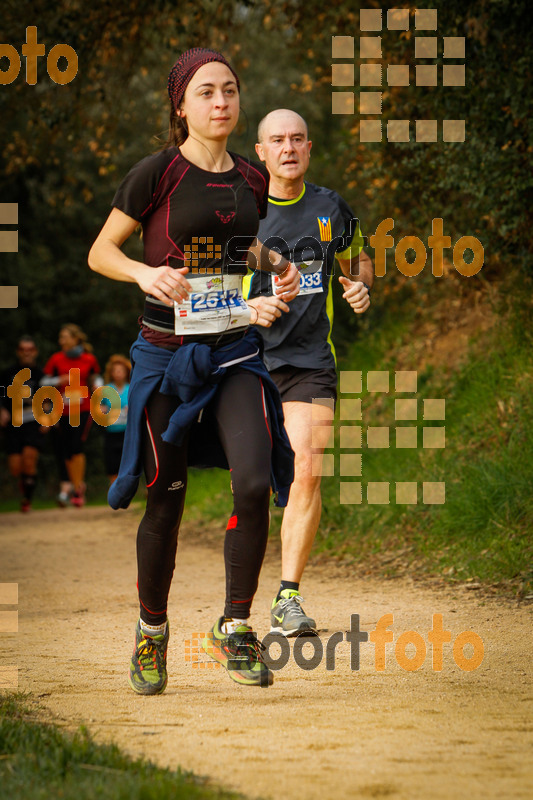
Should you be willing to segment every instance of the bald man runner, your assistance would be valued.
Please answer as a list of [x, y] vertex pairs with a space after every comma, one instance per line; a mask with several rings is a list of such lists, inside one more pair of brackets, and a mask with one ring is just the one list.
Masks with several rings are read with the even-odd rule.
[[373, 264], [362, 248], [363, 242], [357, 219], [348, 204], [334, 191], [304, 181], [312, 145], [305, 120], [289, 109], [279, 109], [269, 113], [259, 124], [256, 152], [271, 173], [267, 217], [261, 221], [258, 235], [261, 241], [298, 265], [301, 273], [299, 295], [289, 305], [276, 296], [275, 283], [269, 274], [257, 272], [250, 279], [248, 303], [258, 313], [255, 322], [261, 329], [265, 344], [264, 361], [281, 394], [286, 428], [295, 456], [295, 475], [281, 527], [282, 553], [281, 585], [271, 607], [271, 631], [289, 636], [316, 632], [316, 621], [305, 614], [299, 589], [302, 577], [320, 521], [322, 503], [320, 491], [322, 456], [331, 434], [337, 391], [336, 363], [331, 336], [333, 309], [331, 278], [336, 257], [343, 274], [338, 278], [344, 289], [343, 298], [357, 315], [363, 313], [370, 307], [370, 292], [374, 278]]

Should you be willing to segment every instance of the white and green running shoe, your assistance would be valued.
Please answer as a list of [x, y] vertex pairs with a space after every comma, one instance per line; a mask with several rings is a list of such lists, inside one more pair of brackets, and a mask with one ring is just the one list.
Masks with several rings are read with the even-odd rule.
[[229, 676], [235, 682], [246, 685], [270, 686], [273, 681], [273, 673], [264, 662], [261, 651], [265, 649], [250, 626], [244, 623], [238, 627], [234, 633], [227, 634], [222, 631], [223, 616], [214, 625], [201, 642], [201, 647], [209, 656], [217, 661], [226, 668]]
[[276, 598], [272, 601], [271, 614], [271, 633], [281, 634], [287, 637], [292, 636], [297, 636], [301, 634], [316, 634], [316, 624], [315, 620], [307, 616], [301, 606], [303, 599], [297, 590], [291, 589], [282, 589], [280, 599]]
[[169, 636], [169, 625], [167, 620], [166, 633], [163, 635], [149, 636], [143, 633], [138, 620], [135, 635], [135, 646], [129, 668], [129, 683], [132, 689], [139, 694], [146, 695], [160, 694], [165, 690], [167, 683], [166, 661]]

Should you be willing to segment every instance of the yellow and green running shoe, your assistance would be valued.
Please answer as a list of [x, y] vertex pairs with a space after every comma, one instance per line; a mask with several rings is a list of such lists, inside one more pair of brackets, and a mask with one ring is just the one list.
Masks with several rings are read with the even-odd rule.
[[270, 686], [273, 682], [273, 674], [263, 660], [261, 651], [265, 649], [250, 626], [244, 623], [240, 625], [234, 633], [227, 634], [222, 632], [221, 627], [225, 618], [221, 617], [201, 642], [202, 649], [210, 656], [227, 669], [229, 677], [239, 684], [249, 685]]
[[139, 694], [148, 695], [160, 694], [165, 690], [167, 683], [166, 659], [169, 636], [169, 624], [167, 620], [166, 633], [151, 637], [142, 632], [139, 619], [136, 626], [135, 637], [135, 646], [129, 668], [129, 683], [132, 689]]

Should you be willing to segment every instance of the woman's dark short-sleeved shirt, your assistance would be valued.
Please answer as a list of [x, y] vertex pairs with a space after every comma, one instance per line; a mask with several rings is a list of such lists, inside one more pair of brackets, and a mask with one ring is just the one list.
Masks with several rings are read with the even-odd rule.
[[256, 236], [260, 220], [266, 216], [268, 197], [269, 174], [264, 165], [230, 152], [234, 165], [231, 170], [220, 173], [205, 171], [184, 158], [177, 147], [172, 147], [143, 159], [132, 168], [120, 185], [111, 204], [142, 224], [145, 263], [151, 266], [189, 266], [190, 275], [215, 273], [246, 274], [246, 252]]

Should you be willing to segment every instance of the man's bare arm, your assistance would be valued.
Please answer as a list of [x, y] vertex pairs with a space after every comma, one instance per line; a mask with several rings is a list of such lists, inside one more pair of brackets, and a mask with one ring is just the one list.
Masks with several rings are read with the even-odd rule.
[[343, 275], [339, 279], [345, 290], [343, 297], [351, 307], [354, 313], [364, 313], [370, 306], [370, 291], [374, 282], [374, 270], [372, 262], [368, 255], [362, 250], [358, 256], [347, 259], [338, 259]]
[[359, 255], [348, 259], [337, 259], [344, 275], [352, 280], [364, 282], [371, 289], [374, 282], [374, 269], [372, 261], [363, 249]]

